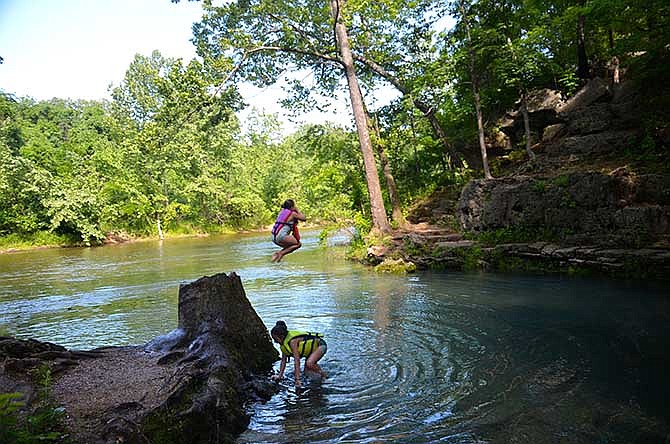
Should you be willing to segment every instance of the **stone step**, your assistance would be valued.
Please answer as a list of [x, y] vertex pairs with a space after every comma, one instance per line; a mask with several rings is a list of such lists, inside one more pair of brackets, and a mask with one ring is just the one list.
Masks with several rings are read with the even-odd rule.
[[463, 235], [459, 233], [455, 233], [448, 231], [444, 231], [442, 232], [406, 232], [393, 236], [393, 241], [400, 241], [406, 238], [411, 238], [420, 243], [429, 242], [451, 242], [463, 240]]

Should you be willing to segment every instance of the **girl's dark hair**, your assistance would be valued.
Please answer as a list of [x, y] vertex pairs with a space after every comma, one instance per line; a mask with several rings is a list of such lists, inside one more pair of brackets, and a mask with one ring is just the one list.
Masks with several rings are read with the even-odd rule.
[[286, 337], [288, 333], [287, 325], [284, 321], [280, 320], [281, 321], [277, 321], [275, 326], [271, 329], [271, 335], [282, 339]]
[[282, 208], [287, 209], [292, 209], [295, 205], [294, 200], [290, 199], [286, 199], [282, 205]]

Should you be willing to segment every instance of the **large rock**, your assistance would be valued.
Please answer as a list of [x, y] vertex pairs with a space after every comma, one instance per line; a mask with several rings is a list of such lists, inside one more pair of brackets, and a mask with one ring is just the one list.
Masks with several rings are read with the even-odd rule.
[[246, 428], [249, 419], [242, 406], [249, 400], [270, 398], [276, 387], [268, 381], [268, 374], [278, 357], [266, 328], [247, 299], [239, 277], [233, 273], [202, 278], [190, 284], [181, 286], [179, 292], [179, 321], [177, 329], [153, 340], [145, 346], [129, 347], [109, 347], [86, 352], [69, 351], [54, 344], [0, 337], [0, 356], [5, 363], [0, 374], [0, 381], [4, 381], [3, 391], [33, 386], [29, 369], [47, 365], [56, 370], [53, 386], [54, 402], [64, 407], [67, 414], [66, 425], [77, 443], [221, 443], [234, 442], [235, 437]]
[[[529, 93], [527, 104], [527, 108], [529, 116], [529, 123], [531, 132], [536, 135], [536, 140], [542, 137], [544, 128], [550, 125], [557, 124], [562, 122], [558, 115], [558, 109], [565, 104], [559, 91], [548, 89], [539, 89]], [[518, 110], [508, 112], [499, 122], [500, 130], [508, 136], [513, 143], [521, 141], [524, 136], [524, 126], [522, 113]]]
[[610, 98], [612, 94], [606, 82], [601, 78], [597, 77], [587, 81], [589, 82], [573, 96], [565, 102], [560, 104], [556, 109], [559, 114], [566, 115], [581, 108], [586, 107], [596, 102]]
[[[641, 96], [638, 85], [631, 81], [610, 87], [601, 79], [590, 80], [575, 96], [564, 102], [558, 93], [550, 90], [536, 90], [528, 106], [533, 140], [542, 140], [533, 149], [537, 155], [535, 159], [520, 165], [510, 176], [489, 180], [473, 180], [464, 187], [456, 207], [456, 216], [463, 231], [482, 235], [482, 243], [410, 243], [401, 255], [421, 267], [441, 266], [458, 268], [479, 267], [505, 268], [517, 262], [524, 270], [535, 257], [541, 266], [563, 269], [581, 265], [610, 273], [625, 268], [639, 275], [661, 275], [670, 269], [670, 177], [661, 165], [641, 165], [641, 155], [662, 159], [662, 149], [670, 139], [670, 134], [660, 117], [654, 130], [641, 124], [647, 102]], [[512, 111], [499, 123], [503, 131], [518, 142], [523, 137], [523, 121], [520, 111]], [[545, 249], [538, 251], [524, 242], [539, 240], [557, 242], [560, 248], [556, 254]], [[521, 242], [512, 246], [488, 249], [486, 245], [502, 242]], [[422, 217], [428, 220], [430, 207], [422, 210]]]
[[592, 155], [621, 154], [627, 149], [634, 148], [638, 143], [638, 132], [635, 130], [617, 130], [581, 135], [574, 135], [558, 139], [546, 145], [545, 152], [549, 155], [553, 155], [557, 156], [574, 154], [581, 155]]
[[594, 244], [615, 244], [628, 242], [635, 246], [645, 242], [650, 243], [659, 238], [670, 234], [670, 179], [664, 176], [646, 175], [636, 177], [617, 171], [610, 174], [591, 172], [579, 172], [544, 179], [521, 176], [490, 180], [474, 180], [464, 188], [457, 207], [458, 215], [462, 226], [466, 231], [481, 232], [513, 227], [539, 231], [549, 227], [566, 242], [583, 242], [585, 236]]

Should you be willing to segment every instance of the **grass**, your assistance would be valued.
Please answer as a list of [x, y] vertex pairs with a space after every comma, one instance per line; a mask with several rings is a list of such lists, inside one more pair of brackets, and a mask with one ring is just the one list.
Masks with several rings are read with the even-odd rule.
[[11, 233], [11, 234], [0, 236], [0, 251], [7, 250], [22, 250], [40, 247], [56, 247], [61, 246], [76, 245], [76, 242], [72, 238], [63, 235], [59, 235], [49, 232], [35, 232], [37, 233], [23, 234]]

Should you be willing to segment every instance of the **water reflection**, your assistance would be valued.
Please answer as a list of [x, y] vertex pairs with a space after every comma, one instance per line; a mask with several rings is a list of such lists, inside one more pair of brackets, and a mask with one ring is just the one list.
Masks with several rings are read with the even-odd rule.
[[410, 276], [378, 275], [365, 268], [343, 261], [339, 250], [318, 248], [316, 233], [304, 233], [304, 247], [278, 265], [268, 260], [275, 248], [264, 235], [243, 235], [140, 243], [93, 249], [51, 250], [0, 255], [0, 326], [10, 334], [47, 340], [76, 348], [142, 343], [175, 328], [178, 285], [208, 274], [235, 271], [242, 277], [247, 296], [267, 327], [283, 318], [291, 328], [322, 331], [330, 347], [320, 363], [330, 377], [322, 381], [306, 379], [306, 391], [295, 392], [291, 377], [283, 380], [280, 392], [266, 403], [249, 405], [252, 421], [239, 443], [331, 442], [486, 443], [531, 442], [536, 443], [663, 442], [670, 432], [670, 386], [667, 382], [670, 303], [668, 291], [664, 285], [553, 277], [425, 272]]

